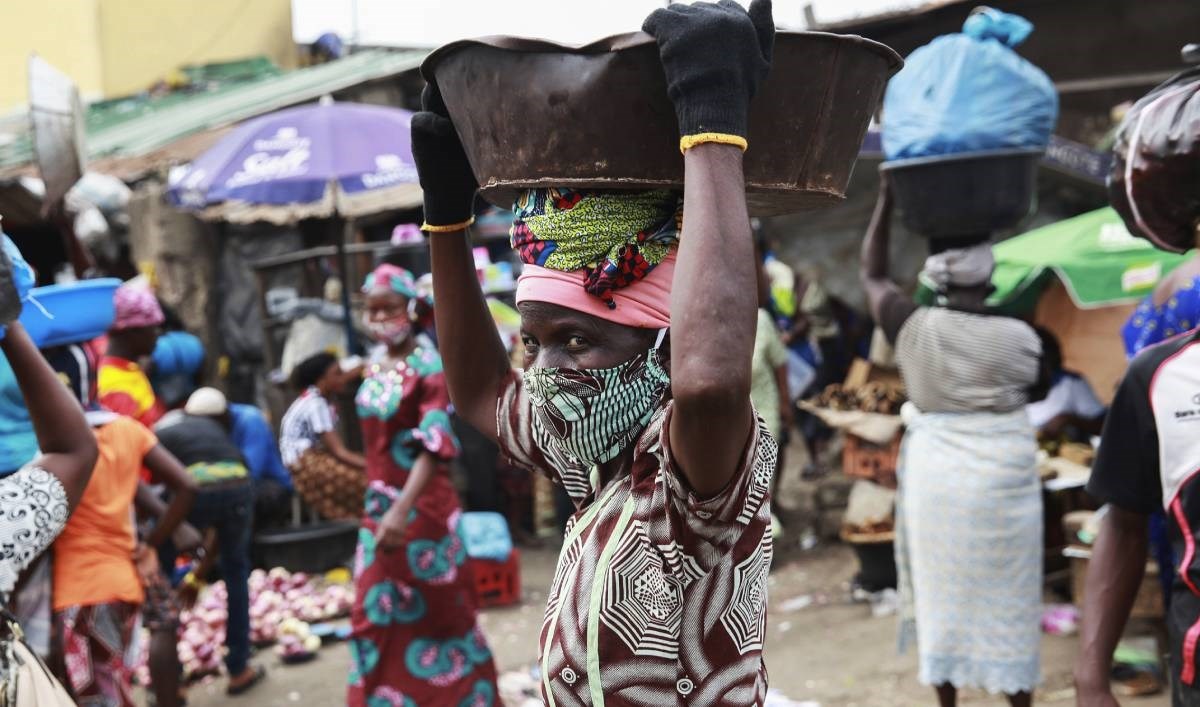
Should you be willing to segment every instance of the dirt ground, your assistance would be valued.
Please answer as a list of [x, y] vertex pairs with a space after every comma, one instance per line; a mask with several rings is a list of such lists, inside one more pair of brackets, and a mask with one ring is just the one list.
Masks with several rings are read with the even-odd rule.
[[[770, 579], [769, 634], [766, 652], [772, 687], [793, 700], [824, 706], [865, 707], [923, 706], [933, 704], [933, 693], [916, 683], [916, 657], [895, 655], [895, 618], [872, 618], [869, 606], [850, 602], [847, 587], [857, 568], [853, 552], [842, 544], [827, 544], [807, 552], [781, 551]], [[225, 698], [223, 679], [193, 687], [188, 700], [193, 707], [240, 704], [268, 707], [295, 705], [333, 706], [343, 704], [349, 657], [344, 644], [324, 648], [315, 662], [299, 666], [284, 666], [268, 651], [255, 658], [270, 670], [267, 682], [245, 697]], [[520, 606], [486, 611], [482, 622], [501, 671], [525, 669], [537, 660], [537, 637], [544, 601], [556, 558], [554, 548], [525, 552], [522, 558], [523, 602]], [[1070, 673], [1077, 639], [1047, 636], [1043, 643], [1044, 683], [1036, 698], [1037, 703], [1074, 704]], [[970, 705], [1003, 705], [1004, 700], [977, 693], [965, 693], [960, 702]], [[1165, 707], [1170, 701], [1165, 695], [1122, 703], [1130, 707]], [[797, 597], [812, 597], [813, 603], [804, 608], [787, 611]]]

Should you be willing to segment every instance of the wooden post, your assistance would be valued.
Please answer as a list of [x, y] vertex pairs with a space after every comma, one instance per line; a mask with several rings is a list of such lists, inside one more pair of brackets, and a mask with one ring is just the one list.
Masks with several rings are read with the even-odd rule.
[[349, 355], [361, 355], [362, 352], [358, 344], [353, 325], [350, 292], [351, 284], [349, 280], [350, 275], [345, 247], [346, 235], [353, 230], [353, 220], [333, 217], [331, 223], [335, 239], [339, 276], [341, 280], [341, 301], [344, 311], [343, 319], [346, 337], [346, 350]]

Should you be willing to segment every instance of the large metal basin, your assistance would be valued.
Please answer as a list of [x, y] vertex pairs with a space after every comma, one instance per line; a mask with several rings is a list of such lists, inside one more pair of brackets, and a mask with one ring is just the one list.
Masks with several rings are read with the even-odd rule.
[[[683, 187], [683, 161], [678, 147], [679, 133], [654, 39], [641, 32], [612, 37], [583, 47], [570, 47], [543, 41], [504, 37], [458, 41], [436, 50], [421, 66], [424, 77], [439, 86], [486, 199], [508, 209], [520, 189], [541, 186], [638, 189]], [[745, 165], [749, 204], [754, 215], [772, 215], [819, 207], [842, 199], [862, 140], [888, 80], [903, 64], [900, 57], [887, 46], [855, 36], [810, 32], [778, 32], [772, 71], [751, 107], [749, 145]]]

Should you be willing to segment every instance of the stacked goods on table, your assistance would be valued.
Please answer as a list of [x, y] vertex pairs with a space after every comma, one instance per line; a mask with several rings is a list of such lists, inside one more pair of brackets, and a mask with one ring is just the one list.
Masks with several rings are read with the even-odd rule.
[[899, 413], [906, 400], [902, 383], [897, 370], [860, 360], [853, 363], [844, 383], [830, 385], [814, 399], [800, 403], [802, 408], [818, 417], [827, 425], [844, 433], [843, 471], [848, 477], [869, 480], [891, 489], [896, 488], [896, 471], [902, 434], [902, 424]]
[[895, 387], [876, 381], [856, 388], [849, 388], [842, 384], [829, 384], [812, 402], [815, 406], [837, 411], [857, 411], [887, 415], [898, 415], [905, 400], [903, 391]]
[[[315, 577], [301, 573], [290, 573], [280, 567], [269, 571], [255, 570], [249, 579], [251, 640], [257, 646], [276, 644], [277, 654], [286, 662], [297, 662], [312, 658], [321, 645], [321, 638], [314, 634], [314, 624], [348, 616], [353, 605], [354, 593], [348, 572], [338, 569], [324, 577]], [[177, 650], [186, 680], [192, 680], [221, 672], [227, 619], [227, 591], [223, 582], [217, 582], [203, 590], [192, 608], [180, 613], [181, 631]], [[137, 670], [140, 684], [148, 684], [145, 650], [149, 641], [142, 640], [143, 649]]]
[[1058, 116], [1058, 97], [1050, 77], [1012, 50], [1027, 38], [1034, 27], [1023, 18], [988, 8], [978, 8], [966, 19], [962, 33], [942, 36], [911, 53], [904, 68], [890, 82], [885, 95], [882, 128], [883, 150], [888, 161], [880, 168], [888, 174], [904, 221], [912, 231], [931, 238], [976, 242], [986, 240], [993, 231], [1013, 227], [1031, 211], [1035, 194], [1037, 162], [1046, 147]]
[[1200, 130], [1200, 66], [1176, 75], [1139, 100], [1126, 115], [1118, 129], [1114, 146], [1114, 158], [1108, 181], [1110, 203], [1120, 214], [1131, 233], [1149, 240], [1160, 249], [1182, 253], [1197, 246], [1197, 228], [1200, 223]]

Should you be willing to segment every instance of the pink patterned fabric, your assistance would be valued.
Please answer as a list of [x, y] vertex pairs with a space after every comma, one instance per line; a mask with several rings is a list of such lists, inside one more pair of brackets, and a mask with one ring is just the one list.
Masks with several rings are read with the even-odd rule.
[[404, 268], [387, 263], [378, 266], [367, 276], [362, 289], [363, 294], [368, 294], [377, 289], [390, 290], [409, 298], [415, 298], [417, 294], [415, 281], [411, 272]]
[[160, 326], [165, 320], [165, 316], [153, 292], [143, 285], [127, 283], [117, 289], [114, 296], [115, 318], [111, 331], [119, 331], [138, 328]]
[[643, 278], [625, 287], [611, 291], [615, 307], [611, 308], [601, 299], [587, 292], [581, 285], [586, 275], [584, 270], [564, 272], [529, 264], [525, 264], [517, 285], [516, 302], [535, 301], [552, 303], [609, 321], [631, 327], [661, 329], [670, 326], [670, 298], [676, 255], [673, 250], [663, 261]]

